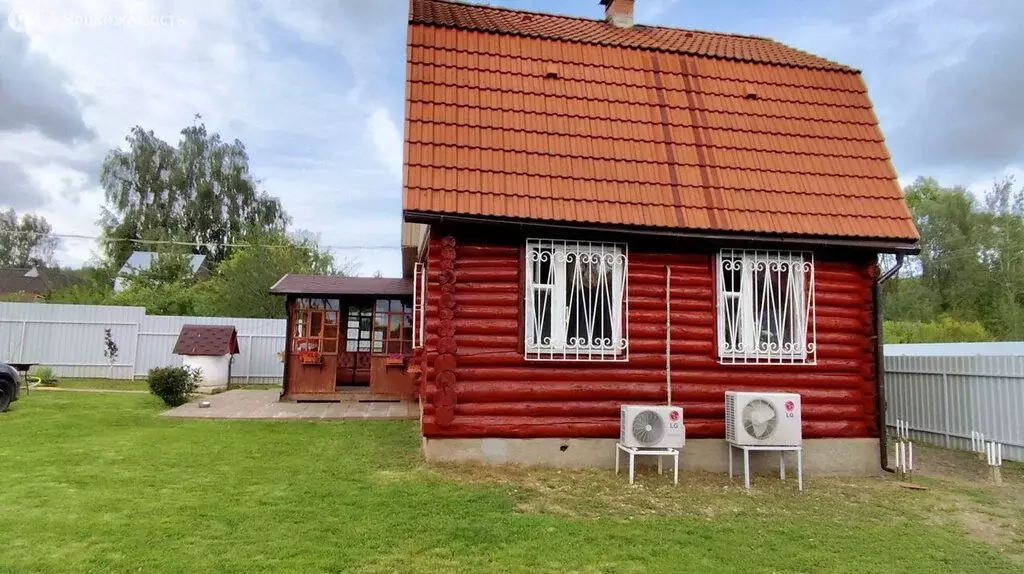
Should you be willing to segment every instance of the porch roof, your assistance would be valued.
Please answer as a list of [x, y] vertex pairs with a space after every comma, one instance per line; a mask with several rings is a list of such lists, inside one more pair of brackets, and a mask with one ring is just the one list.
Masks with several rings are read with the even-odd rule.
[[287, 274], [269, 289], [272, 294], [311, 295], [378, 295], [399, 296], [406, 295], [411, 296], [413, 292], [413, 284], [411, 279], [393, 278], [357, 277], [306, 275]]

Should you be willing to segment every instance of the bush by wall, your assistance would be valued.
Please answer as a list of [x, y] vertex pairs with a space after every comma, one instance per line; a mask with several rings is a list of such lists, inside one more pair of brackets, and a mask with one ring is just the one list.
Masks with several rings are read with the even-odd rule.
[[191, 397], [197, 393], [201, 376], [200, 370], [182, 366], [180, 367], [165, 367], [151, 369], [148, 374], [147, 381], [151, 393], [159, 397], [169, 406], [174, 407], [184, 404], [189, 401]]
[[30, 377], [34, 377], [39, 379], [39, 384], [45, 386], [55, 386], [58, 384], [59, 380], [52, 368], [48, 366], [38, 366], [33, 368], [29, 374]]

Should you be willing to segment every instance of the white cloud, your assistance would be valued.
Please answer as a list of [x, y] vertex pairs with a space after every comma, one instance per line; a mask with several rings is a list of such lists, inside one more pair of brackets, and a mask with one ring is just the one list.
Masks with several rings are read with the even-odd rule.
[[651, 24], [655, 18], [659, 17], [680, 1], [678, 0], [639, 0], [635, 6], [636, 10], [635, 19], [638, 23], [645, 24]]
[[399, 130], [391, 119], [387, 109], [378, 106], [367, 120], [367, 126], [381, 161], [397, 179], [401, 179], [403, 158], [403, 139]]
[[[1007, 178], [1013, 178], [1018, 185], [1024, 184], [1024, 168], [1020, 167], [1010, 167], [991, 177], [984, 177], [968, 183], [965, 187], [976, 196], [980, 198], [993, 188], [995, 184], [1000, 183]], [[951, 182], [940, 182], [946, 184]]]
[[[193, 121], [193, 114], [200, 113], [209, 128], [227, 138], [241, 138], [250, 152], [252, 171], [269, 193], [280, 197], [295, 226], [321, 234], [323, 244], [339, 246], [394, 245], [391, 251], [337, 250], [336, 257], [358, 256], [362, 272], [399, 273], [401, 137], [392, 115], [400, 112], [401, 86], [389, 76], [391, 92], [380, 88], [381, 78], [400, 66], [380, 66], [382, 49], [403, 54], [406, 3], [376, 2], [354, 11], [349, 3], [293, 6], [279, 2], [251, 2], [247, 0], [157, 0], [145, 3], [124, 0], [87, 4], [72, 0], [9, 0], [19, 28], [29, 36], [32, 56], [50, 61], [63, 75], [65, 88], [80, 106], [85, 125], [97, 136], [92, 144], [61, 144], [36, 134], [0, 132], [0, 156], [16, 162], [44, 196], [38, 211], [50, 219], [58, 233], [94, 235], [102, 199], [97, 176], [104, 151], [122, 144], [131, 126], [140, 125], [174, 144], [179, 130]], [[63, 242], [60, 256], [64, 263], [79, 263], [89, 256], [93, 242]]]

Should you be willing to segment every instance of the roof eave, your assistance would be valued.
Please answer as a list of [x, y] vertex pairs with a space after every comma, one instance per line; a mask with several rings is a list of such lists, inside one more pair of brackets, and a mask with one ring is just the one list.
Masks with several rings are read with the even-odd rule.
[[287, 273], [282, 277], [270, 287], [269, 292], [271, 294], [286, 294], [283, 292], [278, 290], [279, 286], [292, 274]]
[[560, 221], [527, 220], [415, 211], [407, 211], [403, 213], [405, 221], [432, 224], [455, 223], [512, 225], [527, 228], [558, 228], [582, 231], [683, 238], [717, 241], [767, 243], [797, 246], [810, 249], [824, 245], [868, 250], [880, 253], [901, 253], [907, 255], [916, 255], [922, 250], [917, 240], [900, 239], [786, 235], [781, 235], [689, 229], [685, 230], [677, 229], [588, 224]]

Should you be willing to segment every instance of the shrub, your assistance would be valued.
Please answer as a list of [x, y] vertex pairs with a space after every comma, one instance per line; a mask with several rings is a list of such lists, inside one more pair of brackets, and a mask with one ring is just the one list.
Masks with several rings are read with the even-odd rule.
[[55, 386], [58, 384], [59, 380], [51, 367], [45, 366], [37, 366], [31, 371], [30, 376], [38, 378], [41, 385], [46, 386]]
[[932, 343], [989, 341], [996, 340], [980, 322], [955, 320], [948, 316], [942, 316], [933, 321], [927, 322], [899, 321], [884, 321], [884, 343]]
[[159, 397], [169, 406], [174, 407], [184, 404], [189, 401], [192, 396], [198, 392], [201, 375], [199, 369], [183, 367], [167, 367], [151, 369], [148, 374], [147, 381], [151, 393]]

